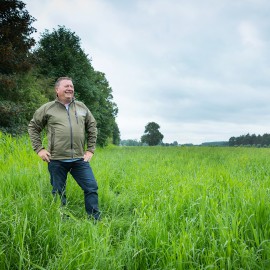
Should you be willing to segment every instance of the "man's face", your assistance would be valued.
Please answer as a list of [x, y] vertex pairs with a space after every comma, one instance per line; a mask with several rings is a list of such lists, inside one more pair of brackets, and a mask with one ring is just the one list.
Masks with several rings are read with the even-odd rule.
[[59, 82], [59, 86], [57, 87], [56, 88], [56, 92], [60, 101], [65, 104], [67, 104], [71, 102], [74, 96], [74, 88], [73, 84], [71, 80], [63, 80]]

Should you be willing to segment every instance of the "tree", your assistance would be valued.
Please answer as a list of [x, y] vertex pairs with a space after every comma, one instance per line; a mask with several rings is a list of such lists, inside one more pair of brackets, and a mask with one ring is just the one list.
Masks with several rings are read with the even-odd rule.
[[264, 146], [269, 146], [270, 144], [270, 134], [265, 134], [256, 136], [255, 134], [250, 135], [249, 133], [246, 135], [242, 135], [238, 137], [231, 137], [229, 140], [229, 146], [255, 146], [259, 147]]
[[27, 131], [27, 126], [34, 113], [36, 109], [44, 103], [49, 101], [48, 100], [47, 96], [54, 90], [48, 86], [48, 81], [43, 78], [38, 79], [30, 72], [23, 75], [17, 75], [14, 78], [14, 83], [15, 85], [13, 93], [14, 94], [13, 99], [6, 99], [0, 100], [0, 130], [5, 133], [11, 133], [12, 135], [16, 135], [24, 133]]
[[145, 127], [145, 130], [144, 134], [141, 138], [141, 142], [144, 143], [146, 143], [151, 146], [157, 145], [161, 143], [164, 136], [159, 132], [160, 127], [157, 123], [153, 122], [149, 122]]
[[36, 20], [25, 9], [25, 5], [23, 2], [16, 0], [1, 0], [0, 3], [0, 71], [1, 74], [13, 74], [16, 72], [22, 72], [24, 73], [31, 68], [31, 62], [29, 58], [29, 51], [35, 44], [35, 39], [29, 36], [37, 30], [30, 25]]
[[30, 36], [37, 30], [30, 25], [36, 20], [25, 9], [25, 5], [23, 2], [16, 0], [1, 0], [0, 3], [0, 112], [1, 116], [0, 121], [0, 129], [5, 132], [17, 134], [22, 132], [28, 119], [29, 111], [31, 114], [33, 102], [35, 99], [36, 105], [44, 99], [35, 87], [36, 83], [30, 75], [28, 74], [32, 67], [32, 60], [30, 50], [35, 44], [35, 40]]
[[[107, 144], [109, 139], [113, 139], [115, 126], [116, 125], [115, 118], [117, 116], [118, 110], [117, 106], [113, 101], [112, 90], [106, 78], [105, 79], [105, 74], [101, 72], [96, 71], [91, 74], [92, 81], [91, 88], [96, 94], [95, 96], [89, 99], [89, 106], [95, 117], [97, 121], [97, 126], [99, 135], [97, 141], [99, 145], [103, 146]], [[87, 105], [87, 100], [85, 102]], [[113, 141], [113, 143], [117, 141]]]
[[75, 95], [78, 100], [83, 101], [90, 109], [97, 121], [98, 135], [97, 143], [102, 146], [106, 145], [109, 139], [113, 138], [113, 133], [115, 126], [115, 118], [119, 110], [113, 101], [112, 90], [103, 72], [95, 71], [92, 66], [91, 61], [80, 46], [80, 38], [73, 32], [60, 25], [58, 29], [54, 29], [51, 33], [47, 30], [43, 33], [36, 49], [34, 53], [38, 70], [41, 75], [51, 78], [55, 81], [59, 76], [70, 76], [73, 80], [75, 91]]
[[235, 146], [236, 144], [236, 137], [231, 137], [229, 140], [229, 146]]
[[88, 57], [83, 50], [80, 45], [80, 38], [73, 32], [63, 26], [59, 26], [59, 28], [55, 29], [51, 32], [48, 30], [41, 34], [41, 38], [38, 43], [36, 49], [34, 53], [39, 73], [47, 77], [55, 79], [62, 76], [69, 76], [78, 82], [82, 79], [84, 82], [84, 78], [88, 76], [91, 71], [92, 67]]
[[126, 139], [128, 140], [121, 140], [120, 144], [123, 146], [141, 146], [142, 144], [143, 143], [139, 142], [135, 139], [136, 140], [130, 139]]
[[118, 126], [116, 122], [114, 123], [113, 136], [113, 144], [115, 145], [119, 145], [120, 143], [120, 131]]

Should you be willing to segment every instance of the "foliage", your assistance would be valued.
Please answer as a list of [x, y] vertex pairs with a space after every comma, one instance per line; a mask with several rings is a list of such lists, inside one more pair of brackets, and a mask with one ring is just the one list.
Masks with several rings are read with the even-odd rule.
[[160, 127], [157, 123], [153, 122], [149, 122], [145, 127], [145, 131], [143, 136], [141, 137], [141, 141], [142, 143], [146, 143], [150, 146], [152, 146], [157, 145], [161, 143], [164, 136], [160, 133], [159, 129]]
[[120, 143], [120, 131], [118, 126], [116, 122], [114, 122], [113, 137], [113, 144], [115, 145], [119, 145]]
[[[98, 145], [103, 146], [107, 145], [109, 139], [114, 137], [114, 130], [119, 131], [116, 121], [115, 123], [115, 117], [117, 116], [118, 110], [117, 105], [113, 101], [112, 90], [106, 78], [104, 73], [97, 71], [93, 72], [91, 77], [92, 83], [91, 87], [96, 94], [94, 98], [87, 100], [89, 101], [88, 105], [97, 121], [98, 133], [98, 139], [97, 141]], [[117, 143], [118, 138], [116, 132], [114, 140]]]
[[29, 56], [29, 51], [35, 43], [34, 39], [29, 36], [37, 30], [30, 25], [36, 20], [25, 10], [25, 5], [22, 1], [14, 0], [1, 0], [0, 3], [0, 70], [0, 74], [4, 74], [7, 75], [22, 72], [24, 73], [31, 68], [31, 62]]
[[80, 46], [80, 38], [73, 32], [63, 26], [59, 26], [59, 28], [55, 29], [51, 32], [48, 30], [41, 34], [41, 37], [34, 52], [35, 57], [37, 66], [40, 74], [53, 78], [55, 81], [58, 77], [65, 76], [70, 76], [75, 80], [77, 84], [82, 80], [88, 77], [91, 73], [92, 67], [86, 55]]
[[270, 134], [257, 135], [257, 136], [254, 134], [250, 135], [248, 132], [248, 134], [239, 136], [240, 137], [231, 137], [229, 140], [229, 146], [241, 146], [239, 145], [248, 146], [257, 146], [255, 147], [262, 146], [270, 146]]
[[27, 125], [37, 107], [48, 101], [48, 97], [51, 95], [51, 88], [45, 87], [47, 81], [44, 79], [37, 79], [31, 72], [26, 74], [13, 76], [12, 82], [13, 86], [12, 91], [9, 91], [7, 96], [2, 96], [0, 103], [0, 112], [1, 116], [0, 121], [0, 130], [10, 133], [14, 135], [20, 134], [26, 132]]
[[179, 145], [177, 141], [172, 142], [174, 143], [166, 143], [162, 142], [161, 145], [164, 146], [178, 146]]
[[142, 144], [142, 143], [136, 140], [130, 139], [126, 139], [128, 140], [121, 140], [121, 145], [124, 146], [141, 146]]
[[229, 144], [229, 142], [227, 141], [216, 141], [212, 142], [205, 142], [200, 145], [202, 146], [228, 146]]
[[15, 0], [2, 0], [0, 3], [0, 84], [0, 112], [1, 116], [0, 121], [0, 130], [14, 134], [19, 134], [26, 131], [25, 126], [34, 110], [34, 107], [46, 100], [42, 94], [43, 90], [39, 93], [40, 88], [33, 79], [32, 75], [28, 74], [32, 64], [30, 52], [31, 47], [35, 44], [35, 40], [29, 36], [37, 30], [30, 25], [36, 20], [25, 10], [25, 5], [23, 2]]
[[36, 49], [34, 53], [38, 70], [41, 75], [51, 78], [55, 80], [59, 77], [64, 76], [68, 76], [72, 78], [74, 84], [76, 97], [87, 105], [90, 109], [97, 121], [99, 134], [97, 143], [102, 146], [106, 145], [108, 139], [113, 137], [113, 132], [116, 124], [115, 120], [118, 110], [117, 106], [113, 101], [112, 90], [103, 72], [95, 71], [91, 64], [91, 61], [80, 46], [80, 38], [73, 32], [60, 25], [58, 29], [54, 29], [51, 33], [47, 30], [43, 33]]
[[[28, 136], [14, 138], [0, 134], [0, 181], [3, 185], [0, 190], [0, 251], [0, 269], [40, 269], [53, 270], [94, 269], [163, 270], [176, 269], [188, 270], [203, 269], [248, 269], [257, 270], [270, 268], [270, 249], [269, 196], [270, 174], [269, 159], [270, 149], [266, 148], [186, 147], [120, 147], [98, 148], [91, 162], [92, 167], [99, 184], [99, 199], [103, 218], [100, 223], [94, 224], [86, 218], [81, 190], [72, 178], [68, 177], [67, 192], [68, 203], [66, 209], [60, 208], [60, 202], [52, 199], [50, 182], [46, 164], [32, 151]], [[61, 218], [64, 213], [70, 214], [69, 220]]]

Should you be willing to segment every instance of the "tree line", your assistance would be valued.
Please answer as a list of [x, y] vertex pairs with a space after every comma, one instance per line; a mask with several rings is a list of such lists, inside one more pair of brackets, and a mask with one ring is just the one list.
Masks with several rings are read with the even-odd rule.
[[229, 140], [229, 146], [248, 146], [265, 147], [269, 147], [270, 145], [270, 134], [264, 133], [266, 134], [260, 135], [251, 134], [253, 135], [248, 134], [239, 136], [240, 137], [231, 137]]
[[84, 51], [81, 47], [81, 42], [76, 33], [62, 25], [50, 31], [46, 29], [37, 42], [31, 35], [37, 31], [31, 24], [37, 20], [29, 14], [25, 7], [25, 3], [18, 0], [0, 0], [0, 112], [1, 116], [0, 121], [0, 131], [16, 135], [26, 132], [27, 126], [35, 110], [43, 104], [55, 98], [54, 83], [58, 77], [67, 76], [72, 78], [75, 89], [75, 97], [86, 104], [90, 109], [97, 121], [98, 137], [97, 143], [101, 146], [103, 146], [110, 142], [118, 145], [120, 142], [120, 132], [117, 124], [115, 120], [119, 109], [113, 100], [112, 89], [103, 72], [98, 71], [93, 68], [90, 57]]
[[[153, 122], [149, 122], [145, 127], [144, 133], [141, 137], [141, 141], [129, 139], [120, 141], [120, 145], [125, 146], [152, 146], [156, 145], [165, 146], [180, 146], [176, 140], [172, 143], [165, 143], [162, 141], [164, 137], [162, 133], [159, 131], [160, 127], [157, 123]], [[237, 137], [232, 137], [227, 141], [205, 142], [198, 146], [216, 146], [223, 147], [230, 146], [265, 147], [270, 147], [270, 134], [257, 135], [253, 134], [252, 135], [248, 134]], [[195, 146], [192, 144], [184, 144], [181, 146]]]

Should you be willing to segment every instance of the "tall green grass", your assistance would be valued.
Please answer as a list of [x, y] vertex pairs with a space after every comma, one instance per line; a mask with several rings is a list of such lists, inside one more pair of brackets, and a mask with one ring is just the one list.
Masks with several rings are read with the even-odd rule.
[[[54, 202], [51, 195], [51, 188], [46, 164], [32, 151], [28, 137], [13, 138], [0, 134], [0, 269], [44, 269], [48, 270], [101, 269], [143, 270], [148, 269], [170, 270], [175, 269], [270, 269], [270, 149], [247, 148], [175, 147], [110, 147], [97, 150], [91, 164], [99, 185], [100, 207], [102, 211], [102, 221], [96, 224], [86, 218], [82, 192], [73, 179], [69, 176], [67, 188], [68, 204], [65, 209], [61, 209], [59, 200]], [[64, 219], [62, 213], [69, 213], [70, 219]]]

